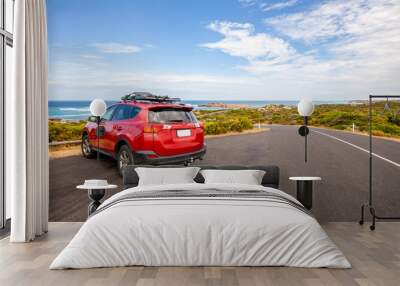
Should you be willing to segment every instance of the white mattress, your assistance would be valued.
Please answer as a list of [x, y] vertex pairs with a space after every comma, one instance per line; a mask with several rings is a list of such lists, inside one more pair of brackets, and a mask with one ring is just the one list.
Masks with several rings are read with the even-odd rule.
[[[177, 198], [124, 201], [111, 206], [88, 219], [68, 245], [51, 264], [49, 269], [105, 267], [136, 265], [155, 266], [280, 266], [348, 268], [352, 266], [313, 217], [289, 205], [260, 199], [228, 198]], [[294, 198], [278, 190], [259, 186], [216, 184], [184, 184], [132, 188], [119, 193], [105, 201], [100, 207], [104, 207], [114, 200], [131, 192], [174, 190], [201, 190], [207, 188], [223, 188], [231, 190], [255, 189], [276, 193], [297, 202]]]

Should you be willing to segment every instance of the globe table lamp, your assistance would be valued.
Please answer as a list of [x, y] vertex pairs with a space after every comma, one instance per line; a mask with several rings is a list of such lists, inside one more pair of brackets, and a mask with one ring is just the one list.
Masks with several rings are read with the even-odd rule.
[[308, 117], [311, 116], [314, 111], [314, 105], [311, 101], [303, 99], [298, 104], [298, 113], [302, 116], [304, 117], [304, 125], [300, 127], [298, 131], [300, 135], [305, 137], [305, 162], [307, 162], [307, 136], [309, 133], [309, 128], [307, 127], [308, 121]]
[[100, 150], [99, 145], [99, 141], [100, 133], [99, 129], [101, 120], [101, 116], [106, 112], [107, 107], [105, 101], [101, 99], [94, 99], [91, 103], [89, 108], [91, 113], [95, 118], [96, 116], [97, 127], [96, 131], [97, 143], [97, 160], [99, 161], [100, 152], [98, 151]]

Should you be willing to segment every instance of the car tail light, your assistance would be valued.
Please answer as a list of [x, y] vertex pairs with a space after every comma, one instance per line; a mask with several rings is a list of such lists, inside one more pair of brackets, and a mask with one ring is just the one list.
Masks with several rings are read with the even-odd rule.
[[144, 126], [144, 133], [156, 133], [164, 129], [171, 129], [172, 127], [171, 125], [165, 124], [149, 124]]
[[144, 133], [155, 133], [159, 131], [160, 130], [160, 126], [155, 124], [149, 124], [144, 126]]
[[145, 125], [144, 128], [144, 133], [153, 133], [153, 126], [151, 125]]
[[195, 122], [195, 127], [198, 128], [203, 128], [204, 130], [204, 123], [200, 122], [196, 123]]

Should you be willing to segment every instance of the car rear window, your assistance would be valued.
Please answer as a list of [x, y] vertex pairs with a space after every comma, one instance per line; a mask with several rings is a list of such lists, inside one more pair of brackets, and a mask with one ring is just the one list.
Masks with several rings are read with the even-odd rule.
[[164, 109], [150, 110], [149, 113], [149, 121], [155, 123], [197, 123], [197, 120], [195, 116], [191, 111], [180, 109], [174, 109], [168, 108], [170, 109]]

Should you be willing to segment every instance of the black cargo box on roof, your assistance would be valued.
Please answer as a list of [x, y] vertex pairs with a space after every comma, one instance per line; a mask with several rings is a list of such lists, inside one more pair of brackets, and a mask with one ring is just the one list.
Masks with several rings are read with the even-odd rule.
[[124, 101], [143, 101], [148, 102], [167, 103], [172, 103], [181, 102], [180, 98], [171, 98], [168, 96], [162, 96], [154, 95], [148, 92], [133, 92], [127, 95], [126, 95], [121, 98]]

